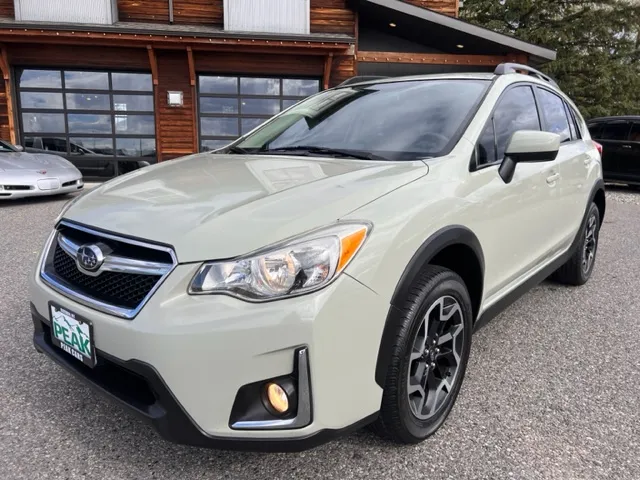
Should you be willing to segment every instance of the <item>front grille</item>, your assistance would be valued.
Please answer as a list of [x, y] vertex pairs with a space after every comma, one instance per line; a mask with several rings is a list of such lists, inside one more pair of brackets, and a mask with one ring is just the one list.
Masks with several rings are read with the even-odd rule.
[[[134, 317], [175, 265], [175, 258], [170, 248], [129, 239], [62, 222], [56, 232], [43, 263], [42, 274], [44, 281], [64, 294], [92, 308], [129, 319]], [[93, 248], [97, 247], [104, 254], [104, 260], [96, 272], [92, 272], [79, 268], [77, 258], [84, 245]]]
[[161, 277], [157, 276], [110, 272], [103, 272], [95, 277], [84, 274], [78, 270], [75, 260], [62, 250], [60, 246], [56, 245], [53, 263], [54, 270], [58, 277], [78, 291], [95, 299], [120, 307], [128, 309], [134, 309], [140, 304], [153, 288]]
[[61, 187], [66, 187], [74, 185], [77, 183], [77, 180], [72, 180], [74, 181], [70, 181], [63, 183], [62, 183]]
[[5, 184], [4, 189], [8, 191], [23, 191], [32, 189], [33, 188], [27, 185], [6, 185]]

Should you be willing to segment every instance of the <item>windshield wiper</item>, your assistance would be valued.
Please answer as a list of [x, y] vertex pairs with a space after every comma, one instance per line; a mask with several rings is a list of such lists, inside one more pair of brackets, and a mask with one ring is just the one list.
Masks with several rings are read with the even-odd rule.
[[307, 155], [312, 154], [328, 155], [370, 160], [388, 160], [387, 158], [365, 151], [347, 150], [313, 146], [287, 146], [289, 147], [284, 147], [266, 150], [261, 150], [255, 153], [265, 154], [293, 152], [301, 152]]
[[226, 149], [226, 153], [230, 153], [243, 154], [248, 155], [246, 154], [251, 154], [252, 152], [238, 146], [232, 146]]

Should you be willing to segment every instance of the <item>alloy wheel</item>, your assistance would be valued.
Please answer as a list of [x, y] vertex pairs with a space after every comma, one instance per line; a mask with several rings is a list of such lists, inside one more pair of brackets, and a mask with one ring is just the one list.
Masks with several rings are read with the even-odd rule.
[[597, 244], [597, 219], [595, 213], [589, 217], [586, 230], [584, 246], [582, 264], [583, 271], [585, 274], [590, 272], [595, 259]]
[[411, 410], [414, 416], [421, 420], [425, 420], [431, 418], [442, 408], [453, 389], [461, 364], [461, 358], [465, 335], [463, 313], [460, 305], [456, 299], [450, 296], [443, 296], [437, 300], [430, 306], [417, 331], [413, 342], [408, 371], [407, 394]]

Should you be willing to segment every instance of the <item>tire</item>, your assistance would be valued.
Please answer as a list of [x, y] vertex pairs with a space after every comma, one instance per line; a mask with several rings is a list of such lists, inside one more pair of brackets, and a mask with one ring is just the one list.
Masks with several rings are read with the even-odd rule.
[[[396, 327], [391, 359], [386, 376], [380, 414], [373, 428], [375, 432], [398, 443], [407, 444], [419, 443], [436, 432], [444, 423], [455, 402], [463, 380], [470, 352], [473, 318], [470, 296], [464, 282], [456, 273], [442, 267], [428, 266], [421, 274], [397, 309], [394, 320]], [[420, 390], [416, 385], [424, 383], [429, 389]], [[424, 353], [420, 358], [416, 358], [419, 350]], [[447, 380], [438, 384], [439, 377]], [[423, 337], [425, 346], [420, 348]]]
[[580, 286], [586, 284], [592, 274], [596, 259], [599, 237], [600, 225], [600, 213], [595, 203], [592, 203], [587, 214], [586, 221], [581, 228], [578, 247], [567, 262], [555, 272], [553, 279], [561, 283], [574, 286]]

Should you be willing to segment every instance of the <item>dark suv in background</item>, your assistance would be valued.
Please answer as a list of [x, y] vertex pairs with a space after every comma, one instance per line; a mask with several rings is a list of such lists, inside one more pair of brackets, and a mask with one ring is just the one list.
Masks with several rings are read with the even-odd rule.
[[592, 138], [603, 146], [603, 168], [605, 181], [612, 181], [640, 186], [640, 116], [626, 116], [620, 117], [597, 118], [589, 121], [588, 125]]

